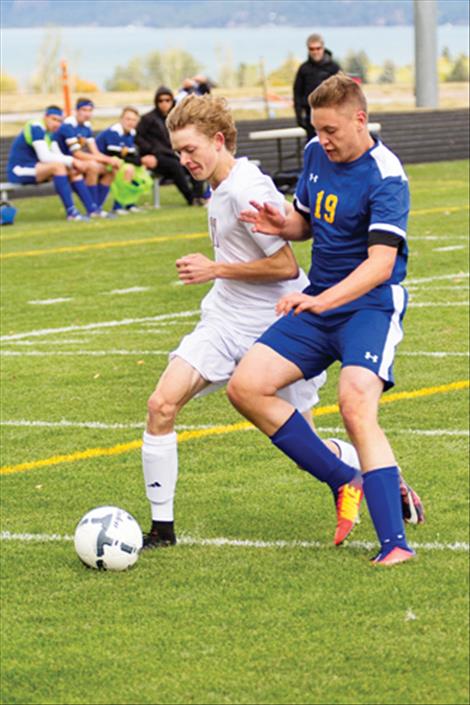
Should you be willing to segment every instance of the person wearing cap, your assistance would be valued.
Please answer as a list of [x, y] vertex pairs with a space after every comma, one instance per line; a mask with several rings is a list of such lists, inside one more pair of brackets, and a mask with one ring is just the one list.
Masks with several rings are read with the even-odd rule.
[[66, 156], [52, 151], [51, 146], [53, 135], [61, 126], [63, 118], [63, 111], [56, 104], [46, 107], [42, 120], [29, 120], [13, 142], [10, 150], [7, 171], [10, 183], [28, 185], [41, 183], [52, 180], [56, 191], [63, 204], [68, 221], [82, 221], [86, 219], [74, 206], [69, 180], [69, 175], [74, 171], [78, 179], [82, 178], [80, 174], [80, 164], [70, 155]]
[[152, 156], [154, 165], [147, 165], [156, 176], [170, 179], [174, 183], [189, 205], [204, 205], [204, 183], [195, 181], [180, 163], [179, 159], [172, 147], [168, 130], [166, 124], [166, 118], [175, 105], [174, 93], [170, 89], [164, 86], [160, 86], [155, 93], [154, 102], [155, 108], [143, 116], [137, 128], [135, 141], [142, 157]]
[[89, 98], [77, 98], [75, 114], [66, 118], [54, 135], [54, 142], [53, 149], [66, 155], [71, 156], [80, 163], [81, 168], [85, 174], [85, 182], [78, 180], [72, 179], [72, 187], [82, 201], [90, 217], [108, 217], [108, 213], [102, 209], [104, 203], [108, 194], [110, 186], [121, 164], [121, 160], [117, 157], [111, 157], [101, 153], [96, 145], [90, 122], [94, 107], [94, 103]]
[[341, 70], [340, 65], [333, 60], [331, 51], [325, 47], [324, 38], [319, 34], [311, 34], [306, 41], [308, 52], [308, 59], [299, 66], [295, 79], [293, 88], [294, 108], [296, 116], [297, 124], [306, 130], [308, 141], [314, 137], [316, 133], [311, 121], [308, 97], [322, 82]]

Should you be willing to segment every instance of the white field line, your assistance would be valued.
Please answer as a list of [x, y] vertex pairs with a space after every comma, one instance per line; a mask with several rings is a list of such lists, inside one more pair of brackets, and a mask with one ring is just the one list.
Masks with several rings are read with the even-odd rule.
[[[109, 423], [94, 421], [72, 421], [64, 419], [57, 421], [33, 420], [20, 419], [18, 420], [4, 420], [0, 421], [0, 426], [9, 427], [44, 428], [87, 428], [95, 430], [120, 430], [143, 429], [145, 425], [144, 422], [122, 423]], [[386, 428], [385, 431], [390, 434], [413, 435], [433, 437], [440, 436], [449, 436], [470, 437], [470, 431], [465, 429], [464, 430], [452, 429], [434, 429]], [[219, 424], [203, 424], [199, 425], [176, 425], [176, 431], [209, 429], [216, 428]], [[344, 435], [344, 428], [340, 427], [323, 427], [317, 423], [318, 430], [324, 433], [339, 433]], [[246, 429], [247, 430], [255, 430], [255, 427]]]
[[[108, 423], [93, 421], [76, 422], [63, 419], [57, 422], [51, 421], [44, 421], [40, 420], [30, 421], [23, 419], [19, 420], [6, 420], [0, 421], [0, 426], [15, 427], [29, 427], [72, 428], [85, 428], [107, 430], [143, 429], [145, 426], [145, 422], [123, 423]], [[199, 425], [176, 425], [176, 431], [189, 430], [196, 430], [216, 428], [218, 424], [201, 424]]]
[[[28, 340], [9, 341], [9, 345], [19, 346], [26, 347], [35, 345], [39, 346], [43, 346], [47, 345], [49, 346], [72, 345], [82, 345], [88, 342], [88, 337], [84, 337], [77, 339], [69, 339], [37, 340], [32, 341]], [[92, 332], [88, 333], [91, 334]]]
[[66, 351], [12, 351], [4, 350], [0, 351], [0, 355], [6, 357], [16, 357], [20, 356], [29, 357], [58, 356], [82, 356], [101, 357], [110, 355], [127, 356], [141, 356], [148, 355], [167, 356], [169, 351], [158, 351], [160, 350], [148, 351], [108, 350], [86, 351], [88, 350]]
[[[171, 320], [174, 319], [191, 317], [196, 315], [200, 315], [200, 310], [185, 311], [165, 314], [157, 316], [129, 319], [125, 319], [118, 321], [106, 321], [76, 326], [78, 325], [55, 328], [38, 329], [30, 331], [14, 334], [4, 335], [0, 337], [0, 341], [8, 341], [73, 331], [81, 331], [132, 325], [138, 323], [142, 323]], [[459, 273], [426, 278], [412, 279], [407, 280], [407, 284], [417, 284], [440, 280], [468, 277], [468, 273]], [[415, 304], [415, 306], [458, 305], [466, 305], [465, 302], [442, 304], [430, 303]]]
[[442, 252], [440, 253], [447, 252], [465, 249], [465, 245], [457, 245], [453, 246], [449, 246], [434, 248], [431, 250], [434, 252]]
[[[437, 291], [461, 291], [463, 290], [468, 291], [468, 283], [459, 285], [459, 284], [439, 286], [432, 286], [432, 292], [434, 293]], [[415, 292], [420, 291], [422, 287], [419, 285], [407, 285], [406, 287], [409, 292]], [[425, 291], [430, 291], [427, 287]]]
[[[4, 350], [0, 351], [0, 356], [30, 356], [34, 357], [43, 356], [101, 356], [114, 355], [123, 356], [168, 355], [170, 351], [154, 350], [121, 350], [111, 349], [109, 350], [78, 350], [66, 351], [16, 350]], [[405, 351], [403, 352], [398, 352], [396, 356], [433, 357], [437, 358], [454, 357], [469, 357], [469, 351], [459, 352], [431, 351]], [[11, 345], [31, 345], [36, 343], [24, 341], [12, 341]], [[34, 341], [38, 344], [45, 344], [49, 343], [53, 345], [60, 344], [60, 341]], [[69, 344], [76, 343], [83, 343], [83, 341], [62, 341]]]
[[465, 306], [469, 306], [469, 301], [443, 302], [441, 301], [435, 302], [413, 302], [413, 301], [408, 304], [408, 308], [421, 308], [428, 307], [437, 308], [446, 307]]
[[135, 293], [140, 293], [145, 292], [150, 290], [150, 287], [134, 286], [135, 287], [130, 287], [126, 289], [115, 289], [109, 292], [104, 292], [103, 296], [104, 295], [123, 295]]
[[469, 357], [469, 351], [457, 352], [431, 351], [405, 351], [403, 352], [398, 352], [397, 355], [400, 356], [430, 357], [436, 357], [440, 358], [449, 357]]
[[81, 331], [132, 325], [138, 323], [150, 322], [179, 318], [185, 318], [201, 314], [199, 310], [185, 311], [133, 319], [126, 319], [111, 321], [106, 321], [82, 325], [77, 325], [55, 328], [38, 329], [20, 333], [1, 336], [0, 341], [7, 341], [33, 337], [39, 337], [45, 335], [74, 331]]
[[[409, 241], [413, 242], [421, 240], [428, 241], [438, 241], [443, 242], [444, 237], [440, 235], [428, 235], [418, 236], [410, 236]], [[451, 240], [463, 240], [468, 241], [468, 235], [446, 235], [445, 238], [446, 241]]]
[[[230, 547], [265, 549], [294, 549], [298, 548], [313, 549], [331, 549], [333, 545], [314, 541], [288, 541], [280, 540], [274, 541], [233, 539], [222, 537], [204, 539], [182, 535], [178, 540], [179, 545], [199, 546]], [[73, 536], [57, 534], [43, 534], [15, 533], [3, 530], [0, 534], [0, 540], [9, 541], [45, 543], [58, 542], [73, 542]], [[450, 543], [436, 542], [410, 542], [411, 546], [418, 550], [469, 552], [469, 543], [459, 541]], [[372, 550], [378, 545], [374, 542], [362, 541], [351, 541], [345, 548]]]
[[49, 299], [41, 300], [32, 300], [27, 302], [28, 304], [33, 305], [51, 305], [61, 303], [69, 302], [73, 300], [73, 298], [69, 297], [62, 297], [60, 298]]
[[468, 278], [470, 274], [467, 272], [461, 272], [457, 273], [444, 275], [438, 275], [429, 277], [417, 278], [410, 278], [406, 280], [406, 285], [411, 285], [416, 284], [427, 283], [437, 281], [453, 279]]

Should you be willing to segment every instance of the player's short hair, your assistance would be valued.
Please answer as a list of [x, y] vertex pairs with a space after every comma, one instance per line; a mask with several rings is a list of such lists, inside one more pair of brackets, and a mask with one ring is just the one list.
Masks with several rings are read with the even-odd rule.
[[313, 109], [327, 107], [339, 107], [345, 104], [351, 104], [356, 106], [367, 114], [367, 100], [359, 84], [353, 79], [341, 71], [321, 83], [308, 97], [309, 106]]
[[314, 34], [309, 35], [306, 41], [306, 44], [308, 48], [310, 44], [311, 43], [318, 43], [322, 45], [323, 48], [324, 46], [324, 40], [322, 35], [317, 33], [312, 33]]
[[166, 124], [169, 131], [173, 132], [188, 126], [193, 125], [202, 133], [211, 139], [218, 131], [224, 135], [226, 149], [234, 155], [236, 148], [237, 132], [232, 114], [225, 99], [206, 94], [202, 96], [191, 94], [179, 102], [170, 112], [166, 120]]
[[125, 113], [130, 112], [134, 113], [135, 115], [139, 117], [140, 115], [138, 109], [133, 106], [128, 105], [123, 108], [121, 113], [121, 117], [123, 117]]

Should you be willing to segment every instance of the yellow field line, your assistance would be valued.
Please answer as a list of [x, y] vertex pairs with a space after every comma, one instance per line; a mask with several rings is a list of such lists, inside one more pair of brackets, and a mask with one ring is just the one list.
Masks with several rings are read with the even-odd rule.
[[[182, 235], [159, 236], [152, 238], [143, 238], [132, 240], [114, 241], [81, 245], [22, 251], [0, 254], [0, 259], [5, 259], [40, 256], [52, 254], [60, 254], [84, 252], [92, 250], [100, 250], [121, 247], [128, 247], [151, 243], [162, 242], [170, 240], [187, 240], [207, 237], [207, 232], [202, 233], [194, 233]], [[413, 216], [437, 213], [454, 212], [462, 210], [467, 210], [470, 206], [465, 204], [464, 206], [444, 207], [412, 210], [409, 215]], [[3, 241], [7, 240], [9, 236], [6, 236]]]
[[162, 236], [123, 241], [114, 241], [73, 246], [68, 246], [53, 248], [32, 250], [28, 251], [7, 253], [0, 255], [0, 259], [5, 259], [25, 257], [32, 257], [53, 254], [74, 253], [92, 250], [100, 250], [121, 247], [126, 247], [145, 244], [164, 242], [174, 240], [188, 240], [204, 238], [208, 238], [207, 232], [200, 232], [198, 233]]
[[[54, 456], [40, 460], [26, 462], [10, 466], [4, 466], [0, 468], [0, 475], [13, 474], [55, 465], [74, 462], [99, 457], [119, 455], [140, 448], [142, 444], [140, 439], [106, 448], [92, 448], [82, 451], [77, 451], [72, 453]], [[466, 389], [470, 387], [470, 380], [459, 380], [452, 383], [391, 394], [380, 399], [382, 404], [439, 394]], [[205, 437], [249, 430], [254, 428], [252, 424], [246, 421], [233, 424], [217, 426], [212, 428], [189, 431], [184, 431], [178, 434], [178, 442], [182, 442]], [[339, 412], [338, 405], [330, 405], [314, 409], [314, 416], [320, 416], [332, 414]]]
[[[161, 212], [150, 212], [145, 215], [141, 214], [135, 219], [133, 218], [131, 223], [124, 218], [113, 221], [113, 231], [119, 231], [128, 230], [131, 224], [136, 227], [152, 225], [154, 226], [164, 224], [170, 222], [174, 224], [179, 220], [182, 227], [187, 216], [186, 212], [178, 211], [167, 209], [163, 215]], [[78, 226], [64, 223], [64, 221], [48, 221], [47, 225], [43, 227], [36, 227], [32, 230], [25, 225], [18, 226], [19, 230], [13, 233], [6, 231], [4, 227], [0, 235], [0, 243], [23, 238], [30, 236], [51, 235], [55, 236], [64, 235], [70, 235]], [[84, 226], [89, 229], [85, 232], [98, 232], [109, 227], [109, 221], [96, 219], [93, 223], [89, 223]], [[85, 233], [84, 229], [79, 232]]]

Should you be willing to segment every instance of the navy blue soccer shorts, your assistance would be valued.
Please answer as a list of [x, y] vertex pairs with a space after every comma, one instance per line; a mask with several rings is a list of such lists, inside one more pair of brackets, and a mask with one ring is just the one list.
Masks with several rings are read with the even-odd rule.
[[340, 361], [344, 367], [353, 365], [369, 369], [382, 379], [385, 391], [394, 385], [393, 364], [396, 347], [403, 337], [402, 321], [405, 309], [401, 313], [397, 312], [372, 309], [361, 309], [356, 312], [322, 317], [308, 312], [295, 315], [291, 312], [277, 321], [263, 333], [257, 341], [271, 348], [300, 368], [306, 380], [327, 369], [334, 361]]
[[8, 178], [10, 182], [24, 185], [37, 184], [35, 168], [35, 165], [24, 166], [16, 165], [8, 171]]

